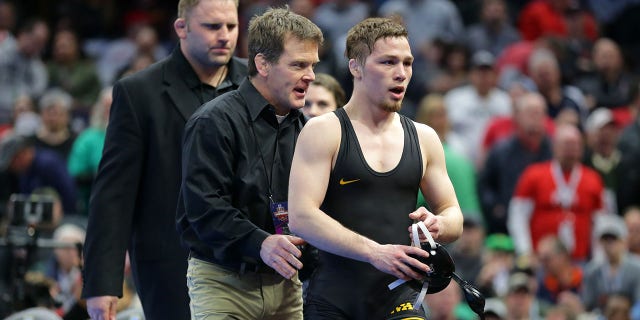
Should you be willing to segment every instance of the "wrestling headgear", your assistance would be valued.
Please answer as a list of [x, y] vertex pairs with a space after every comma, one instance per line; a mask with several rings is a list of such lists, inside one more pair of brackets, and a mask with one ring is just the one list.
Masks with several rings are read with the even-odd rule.
[[[430, 254], [428, 258], [412, 256], [431, 268], [431, 272], [427, 273], [414, 268], [415, 271], [424, 274], [423, 281], [411, 280], [408, 284], [411, 288], [419, 292], [418, 298], [414, 304], [414, 308], [419, 308], [425, 295], [439, 292], [445, 289], [450, 283], [452, 278], [462, 287], [467, 302], [473, 311], [482, 317], [484, 312], [485, 298], [475, 287], [459, 277], [455, 272], [455, 265], [453, 260], [446, 249], [440, 244], [435, 242], [433, 238], [422, 221], [412, 225], [412, 236], [414, 245], [419, 246]], [[429, 242], [420, 243], [419, 238], [418, 227], [426, 237]], [[389, 285], [389, 289], [393, 289], [405, 281], [399, 280]]]

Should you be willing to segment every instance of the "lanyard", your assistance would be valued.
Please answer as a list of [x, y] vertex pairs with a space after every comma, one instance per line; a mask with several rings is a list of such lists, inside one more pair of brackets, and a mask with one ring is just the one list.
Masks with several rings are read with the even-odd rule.
[[556, 184], [556, 190], [553, 196], [554, 200], [566, 210], [570, 209], [574, 201], [578, 185], [581, 177], [582, 171], [580, 165], [575, 165], [572, 169], [568, 184], [565, 180], [559, 164], [556, 160], [551, 163], [551, 170], [552, 176]]
[[[251, 118], [249, 110], [249, 107], [246, 103], [245, 107], [249, 115], [249, 121], [253, 137], [255, 141], [255, 145], [261, 160], [264, 170], [265, 177], [268, 185], [268, 196], [271, 203], [274, 203], [273, 196], [272, 187], [273, 167], [278, 152], [279, 138], [281, 125], [282, 124], [278, 123], [278, 128], [275, 140], [275, 148], [273, 157], [272, 162], [271, 170], [268, 170], [266, 164], [265, 157], [262, 151], [258, 142], [257, 135], [255, 131], [255, 127], [254, 122]], [[299, 131], [301, 123], [299, 117], [296, 121], [294, 130]], [[294, 140], [293, 145], [295, 146], [297, 142], [297, 134], [294, 134]], [[266, 172], [269, 171], [269, 174]], [[287, 121], [286, 119], [283, 121]]]
[[261, 161], [264, 169], [264, 173], [268, 186], [268, 197], [271, 203], [274, 203], [273, 197], [273, 193], [271, 187], [272, 182], [271, 178], [273, 174], [273, 165], [275, 162], [275, 158], [278, 152], [278, 138], [280, 131], [280, 124], [278, 124], [278, 131], [276, 135], [275, 148], [273, 157], [272, 162], [271, 170], [269, 170], [269, 175], [267, 172], [267, 168], [263, 153], [258, 142], [257, 136], [255, 132], [254, 120], [251, 120], [250, 123], [251, 128], [255, 143], [256, 148], [260, 156]]

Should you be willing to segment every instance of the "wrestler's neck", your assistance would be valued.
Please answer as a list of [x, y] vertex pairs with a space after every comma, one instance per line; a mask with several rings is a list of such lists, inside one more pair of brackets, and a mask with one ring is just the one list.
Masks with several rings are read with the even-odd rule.
[[371, 126], [380, 127], [386, 127], [392, 124], [397, 115], [397, 112], [388, 111], [382, 106], [378, 105], [373, 101], [371, 101], [367, 95], [354, 92], [351, 98], [344, 108], [348, 115], [350, 120], [355, 121], [359, 121]]
[[352, 122], [359, 122], [373, 129], [379, 130], [383, 130], [392, 126], [397, 116], [397, 112], [389, 112], [384, 110], [377, 106], [371, 105], [360, 105], [351, 101], [344, 106], [344, 109]]

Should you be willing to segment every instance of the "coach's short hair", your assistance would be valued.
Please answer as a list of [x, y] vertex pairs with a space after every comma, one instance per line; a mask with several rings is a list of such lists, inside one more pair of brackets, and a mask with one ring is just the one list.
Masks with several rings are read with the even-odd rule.
[[302, 41], [311, 41], [317, 43], [320, 47], [324, 40], [322, 32], [319, 27], [308, 19], [289, 10], [288, 5], [283, 8], [269, 8], [264, 14], [253, 17], [249, 23], [248, 34], [248, 51], [249, 55], [248, 72], [249, 76], [253, 76], [257, 74], [257, 69], [255, 65], [255, 55], [262, 54], [268, 63], [276, 63], [284, 50], [284, 44], [286, 37], [291, 36]]

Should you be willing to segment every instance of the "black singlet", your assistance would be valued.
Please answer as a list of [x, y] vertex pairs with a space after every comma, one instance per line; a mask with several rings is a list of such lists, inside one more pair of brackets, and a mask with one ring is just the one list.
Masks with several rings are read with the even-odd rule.
[[[418, 190], [423, 168], [421, 152], [415, 126], [411, 120], [400, 114], [404, 135], [403, 154], [397, 166], [390, 171], [382, 173], [374, 171], [366, 162], [350, 120], [343, 108], [334, 111], [341, 123], [341, 142], [334, 168], [331, 173], [325, 199], [320, 208], [344, 226], [381, 244], [409, 244], [408, 228], [412, 222], [408, 217], [409, 213], [415, 210]], [[381, 306], [387, 305], [392, 294], [386, 286], [396, 279], [379, 271], [369, 264], [320, 251], [320, 264], [310, 280], [307, 302], [317, 301], [335, 308], [348, 319], [374, 319]]]

